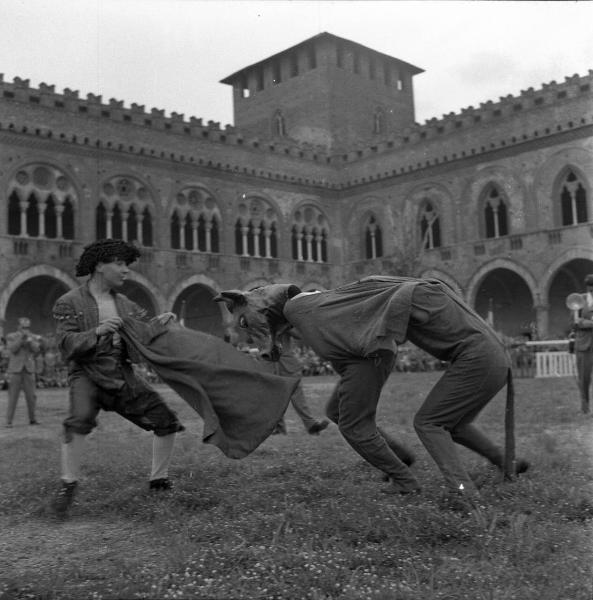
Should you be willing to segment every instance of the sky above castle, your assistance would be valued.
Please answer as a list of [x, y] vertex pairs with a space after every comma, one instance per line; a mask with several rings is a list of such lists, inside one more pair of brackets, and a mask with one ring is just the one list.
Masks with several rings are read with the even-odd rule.
[[232, 89], [218, 81], [238, 70], [325, 31], [349, 39], [422, 68], [426, 71], [414, 78], [417, 122], [509, 95], [518, 95], [521, 91], [572, 75], [586, 75], [593, 66], [593, 37], [589, 32], [593, 17], [593, 2], [539, 1], [517, 2], [470, 1], [363, 1], [200, 0], [0, 0], [0, 70], [6, 82], [18, 77], [29, 80], [33, 88], [42, 83], [54, 85], [60, 94], [65, 87], [79, 91], [82, 99], [89, 93], [101, 95], [105, 104], [112, 98], [123, 100], [126, 107], [136, 102], [150, 111], [153, 107], [171, 112], [232, 124]]

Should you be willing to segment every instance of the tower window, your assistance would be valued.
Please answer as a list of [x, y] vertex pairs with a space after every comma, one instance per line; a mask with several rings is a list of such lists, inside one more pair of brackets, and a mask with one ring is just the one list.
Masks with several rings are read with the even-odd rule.
[[260, 67], [256, 72], [256, 90], [261, 92], [264, 88], [264, 75], [263, 68]]
[[360, 58], [359, 53], [355, 51], [353, 55], [353, 72], [357, 75], [360, 71]]
[[317, 61], [315, 45], [314, 47], [313, 45], [308, 48], [308, 60], [309, 68], [314, 70], [317, 66]]
[[275, 61], [277, 62], [274, 62], [272, 67], [273, 73], [273, 83], [276, 85], [280, 83], [281, 83], [282, 79], [281, 72], [281, 66], [279, 61]]
[[386, 60], [383, 65], [384, 82], [386, 86], [392, 85], [391, 84], [391, 72], [389, 63]]
[[344, 50], [342, 44], [338, 44], [336, 48], [336, 64], [338, 68], [343, 68]]
[[299, 73], [298, 56], [296, 52], [293, 52], [290, 56], [290, 76], [293, 77], [298, 76]]

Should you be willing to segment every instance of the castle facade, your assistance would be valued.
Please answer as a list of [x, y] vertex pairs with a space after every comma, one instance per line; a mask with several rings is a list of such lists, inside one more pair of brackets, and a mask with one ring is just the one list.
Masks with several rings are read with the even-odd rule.
[[0, 327], [5, 333], [15, 328], [18, 316], [29, 316], [37, 333], [52, 331], [51, 309], [56, 298], [81, 282], [74, 277], [74, 265], [84, 246], [98, 238], [117, 237], [136, 242], [143, 253], [123, 291], [154, 313], [171, 310], [183, 316], [186, 324], [221, 336], [225, 310], [211, 298], [223, 288], [248, 289], [265, 283], [292, 282], [307, 290], [330, 288], [374, 273], [438, 277], [459, 290], [470, 304], [507, 336], [564, 337], [570, 320], [564, 301], [569, 292], [582, 291], [584, 275], [593, 272], [593, 71], [492, 101], [419, 124], [414, 117], [413, 79], [422, 69], [340, 37], [325, 32], [222, 79], [233, 90], [234, 127], [154, 109], [88, 94], [85, 99], [69, 88], [58, 94], [50, 84], [32, 88], [28, 80], [0, 81]]

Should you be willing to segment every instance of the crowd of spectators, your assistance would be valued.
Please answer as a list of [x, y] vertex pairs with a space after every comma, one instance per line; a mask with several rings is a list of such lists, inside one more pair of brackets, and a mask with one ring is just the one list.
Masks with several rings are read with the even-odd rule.
[[[35, 364], [36, 384], [38, 388], [44, 388], [65, 387], [68, 385], [67, 376], [67, 367], [62, 359], [53, 334], [45, 336], [38, 336], [41, 341], [41, 348], [35, 357]], [[0, 337], [0, 389], [7, 389], [7, 380], [6, 371], [8, 364], [9, 357], [5, 339]]]
[[[67, 387], [67, 369], [58, 350], [54, 334], [50, 334], [42, 337], [41, 351], [35, 357], [37, 388], [46, 388]], [[443, 370], [446, 364], [410, 344], [406, 344], [399, 348], [394, 368], [398, 372], [422, 372]], [[509, 338], [504, 340], [511, 355], [515, 375], [521, 377], [532, 377], [535, 370], [534, 350], [525, 344], [526, 338]], [[333, 375], [334, 371], [330, 363], [319, 358], [310, 348], [297, 346], [294, 353], [301, 363], [303, 376]], [[6, 369], [8, 362], [8, 353], [4, 338], [0, 338], [0, 389], [7, 389]], [[137, 372], [150, 382], [158, 382], [158, 377], [147, 365], [136, 365]], [[257, 358], [258, 352], [256, 348], [240, 343], [239, 349]]]

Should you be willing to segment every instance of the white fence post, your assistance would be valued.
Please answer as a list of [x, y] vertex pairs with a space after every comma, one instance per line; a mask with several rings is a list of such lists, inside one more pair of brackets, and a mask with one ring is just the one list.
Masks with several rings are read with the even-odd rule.
[[549, 351], [545, 350], [537, 351], [538, 346], [543, 347], [548, 346], [559, 347], [568, 346], [568, 340], [554, 340], [548, 341], [527, 342], [528, 346], [535, 347], [536, 369], [535, 378], [554, 377], [567, 377], [576, 375], [576, 363], [575, 356], [566, 350], [558, 351], [559, 350]]

